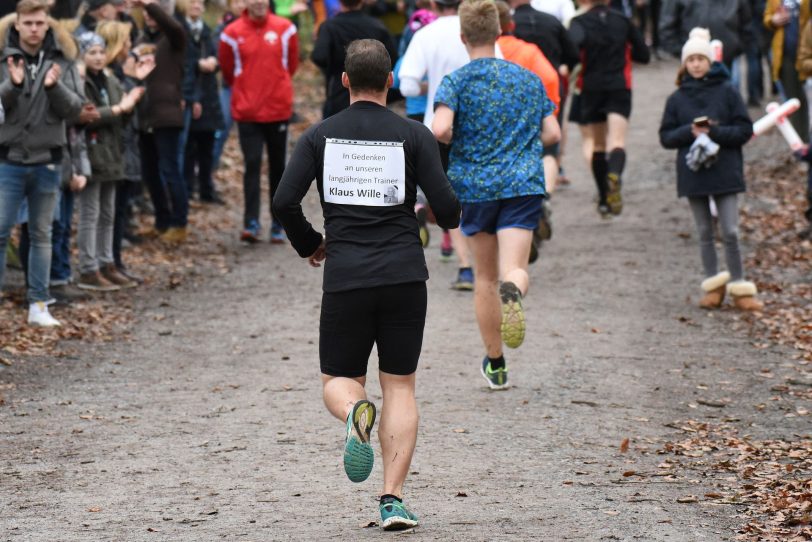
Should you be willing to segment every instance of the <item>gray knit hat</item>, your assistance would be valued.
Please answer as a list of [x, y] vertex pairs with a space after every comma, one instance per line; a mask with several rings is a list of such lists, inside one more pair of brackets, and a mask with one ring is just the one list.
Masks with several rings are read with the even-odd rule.
[[106, 42], [100, 35], [94, 32], [88, 31], [81, 34], [77, 39], [81, 54], [84, 55], [88, 50], [94, 46], [100, 46], [105, 49], [106, 45]]

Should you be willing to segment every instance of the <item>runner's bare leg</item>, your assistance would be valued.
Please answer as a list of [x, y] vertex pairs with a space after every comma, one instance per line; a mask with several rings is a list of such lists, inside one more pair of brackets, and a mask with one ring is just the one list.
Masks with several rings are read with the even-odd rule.
[[415, 397], [415, 373], [408, 375], [395, 375], [381, 371], [379, 375], [383, 398], [378, 434], [381, 445], [384, 476], [384, 486], [383, 493], [402, 497], [403, 485], [409, 470], [416, 443], [418, 423], [418, 412]]

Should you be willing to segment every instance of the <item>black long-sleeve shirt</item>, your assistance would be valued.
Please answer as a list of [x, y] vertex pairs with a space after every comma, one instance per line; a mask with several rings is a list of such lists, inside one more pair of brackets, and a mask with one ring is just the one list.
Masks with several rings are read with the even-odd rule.
[[567, 31], [560, 21], [554, 16], [534, 9], [529, 3], [516, 7], [513, 18], [515, 23], [514, 35], [520, 39], [537, 45], [554, 67], [557, 69], [563, 64], [567, 65], [570, 70], [579, 62], [578, 52], [568, 35]]
[[340, 13], [324, 22], [319, 28], [318, 35], [311, 56], [312, 61], [321, 69], [325, 77], [326, 93], [322, 117], [326, 118], [348, 107], [350, 102], [348, 90], [342, 85], [341, 79], [347, 46], [353, 41], [359, 39], [375, 39], [383, 43], [389, 53], [393, 67], [397, 60], [397, 48], [394, 40], [386, 28], [379, 20], [360, 11], [350, 11]]
[[[301, 202], [315, 177], [322, 206], [326, 235], [326, 256], [323, 291], [332, 292], [428, 280], [428, 275], [414, 209], [418, 185], [425, 192], [439, 227], [453, 228], [459, 225], [460, 205], [442, 168], [438, 146], [431, 132], [420, 123], [403, 118], [384, 107], [370, 102], [356, 102], [347, 109], [309, 128], [298, 141], [273, 200], [273, 214], [282, 224], [294, 249], [303, 257], [311, 256], [321, 244], [322, 234], [316, 231], [303, 214]], [[346, 144], [339, 169], [333, 162], [325, 166], [325, 154], [328, 141], [340, 140]], [[402, 144], [405, 171], [395, 171], [386, 160], [376, 158], [388, 149], [395, 154]], [[380, 188], [379, 198], [362, 204], [344, 203], [358, 197], [358, 192], [377, 193]], [[405, 178], [402, 195], [397, 191], [385, 193], [391, 178]], [[328, 177], [325, 187], [325, 171]]]
[[585, 13], [572, 19], [569, 32], [573, 42], [581, 51], [583, 75], [583, 91], [601, 91], [631, 89], [631, 62], [649, 63], [650, 52], [641, 34], [627, 17], [605, 5], [597, 5]]

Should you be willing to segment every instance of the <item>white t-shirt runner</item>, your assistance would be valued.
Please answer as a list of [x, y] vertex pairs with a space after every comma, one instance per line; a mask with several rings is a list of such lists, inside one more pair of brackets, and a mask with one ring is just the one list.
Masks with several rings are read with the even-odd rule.
[[403, 142], [369, 141], [360, 141], [326, 138], [324, 156], [323, 183], [325, 202], [345, 205], [390, 206], [404, 204], [406, 189], [406, 174]]
[[[402, 59], [398, 76], [401, 81], [401, 90], [405, 96], [404, 85], [405, 80], [411, 80], [413, 86], [417, 88], [425, 76], [427, 80], [427, 103], [423, 122], [431, 130], [434, 113], [434, 96], [444, 76], [466, 65], [471, 60], [460, 36], [460, 23], [458, 15], [449, 15], [440, 17], [415, 33]], [[495, 50], [497, 58], [504, 58], [498, 45]], [[407, 95], [417, 96], [416, 92]]]

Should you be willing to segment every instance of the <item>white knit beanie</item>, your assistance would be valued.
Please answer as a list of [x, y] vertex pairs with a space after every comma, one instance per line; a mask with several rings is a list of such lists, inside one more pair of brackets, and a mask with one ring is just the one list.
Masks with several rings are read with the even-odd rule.
[[683, 65], [691, 55], [702, 55], [708, 58], [709, 62], [713, 62], [713, 53], [711, 45], [711, 35], [709, 29], [697, 27], [691, 30], [689, 34], [689, 38], [684, 45], [682, 50], [681, 58]]

